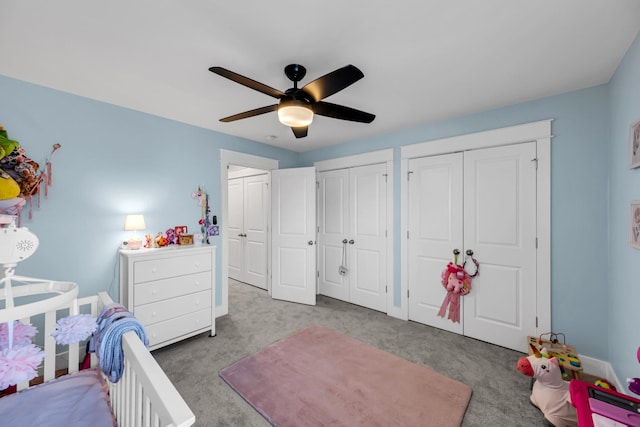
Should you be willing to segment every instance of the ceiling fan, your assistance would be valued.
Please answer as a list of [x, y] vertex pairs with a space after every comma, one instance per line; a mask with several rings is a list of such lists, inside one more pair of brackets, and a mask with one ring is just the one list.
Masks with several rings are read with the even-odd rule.
[[312, 122], [314, 114], [344, 120], [366, 123], [370, 123], [375, 119], [375, 115], [348, 107], [322, 101], [322, 100], [344, 89], [364, 77], [363, 73], [356, 67], [352, 65], [345, 66], [316, 79], [299, 89], [298, 82], [302, 80], [306, 74], [306, 69], [302, 65], [290, 64], [284, 68], [285, 75], [294, 83], [293, 87], [283, 92], [251, 79], [221, 67], [210, 67], [209, 71], [279, 100], [278, 104], [270, 105], [219, 119], [223, 122], [230, 122], [255, 116], [270, 112], [277, 111], [280, 122], [291, 128], [296, 138], [306, 137], [308, 132], [308, 125]]

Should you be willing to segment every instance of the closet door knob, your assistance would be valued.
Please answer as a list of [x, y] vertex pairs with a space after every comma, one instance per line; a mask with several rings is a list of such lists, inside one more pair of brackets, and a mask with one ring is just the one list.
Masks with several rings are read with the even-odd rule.
[[343, 239], [342, 242], [343, 244], [347, 244], [348, 243], [347, 239]]
[[350, 239], [348, 243], [353, 245], [355, 242], [352, 238], [351, 241]]
[[473, 256], [474, 253], [472, 249], [471, 251], [470, 249], [466, 251], [466, 254], [469, 256]]
[[308, 245], [313, 245], [314, 243], [311, 239], [309, 242], [308, 240]]

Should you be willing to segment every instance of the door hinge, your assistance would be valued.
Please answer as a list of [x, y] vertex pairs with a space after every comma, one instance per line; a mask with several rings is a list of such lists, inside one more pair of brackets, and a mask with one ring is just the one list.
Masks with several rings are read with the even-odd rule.
[[388, 293], [388, 286], [385, 286], [385, 294]]
[[388, 237], [387, 230], [385, 230], [385, 238], [387, 238]]
[[411, 180], [410, 179], [411, 174], [415, 173], [412, 171], [408, 171], [407, 174], [407, 180]]
[[384, 173], [386, 174], [382, 174], [382, 176], [384, 176], [385, 183], [387, 183], [387, 180], [388, 174]]
[[535, 162], [535, 168], [537, 171], [538, 167], [538, 160], [539, 159], [535, 158], [530, 161]]
[[535, 240], [535, 247], [537, 250], [538, 246], [538, 237], [536, 237]]
[[538, 326], [538, 318], [537, 315], [535, 320], [536, 322], [536, 329]]
[[317, 278], [319, 278], [319, 271], [317, 271]]
[[320, 185], [319, 181], [316, 181], [316, 188], [319, 189], [319, 183]]
[[410, 295], [409, 288], [407, 291], [407, 297], [409, 300]]
[[407, 229], [407, 235], [406, 236], [408, 240], [409, 238], [409, 232]]
[[319, 234], [319, 226], [317, 226], [317, 231]]

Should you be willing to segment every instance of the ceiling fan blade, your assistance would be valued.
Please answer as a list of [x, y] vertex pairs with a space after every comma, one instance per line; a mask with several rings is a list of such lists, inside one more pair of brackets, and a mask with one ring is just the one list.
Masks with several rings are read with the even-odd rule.
[[230, 122], [251, 117], [263, 114], [277, 110], [278, 104], [267, 106], [237, 114], [220, 119], [221, 122]]
[[303, 126], [305, 127], [291, 127], [292, 130], [296, 138], [302, 138], [307, 136], [308, 132], [308, 126]]
[[255, 90], [275, 98], [279, 98], [285, 95], [283, 92], [261, 83], [221, 67], [210, 67], [209, 71], [231, 80], [235, 82]]
[[323, 116], [344, 120], [366, 123], [370, 123], [375, 119], [375, 115], [348, 107], [340, 105], [324, 102], [320, 102], [313, 104], [314, 113]]
[[322, 76], [306, 85], [301, 89], [313, 97], [316, 102], [321, 100], [349, 86], [364, 77], [364, 74], [356, 67], [352, 65], [348, 65]]

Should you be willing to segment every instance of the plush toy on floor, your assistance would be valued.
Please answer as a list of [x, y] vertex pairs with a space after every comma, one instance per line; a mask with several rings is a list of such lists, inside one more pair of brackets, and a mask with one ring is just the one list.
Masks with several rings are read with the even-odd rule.
[[577, 426], [577, 418], [576, 411], [571, 402], [568, 383], [563, 380], [558, 360], [554, 357], [548, 358], [543, 357], [535, 346], [530, 345], [533, 350], [534, 354], [527, 357], [522, 357], [518, 360], [517, 369], [522, 373], [528, 376], [537, 379], [533, 385], [530, 399], [533, 404], [541, 410], [544, 415], [545, 419], [556, 427], [573, 427]]

